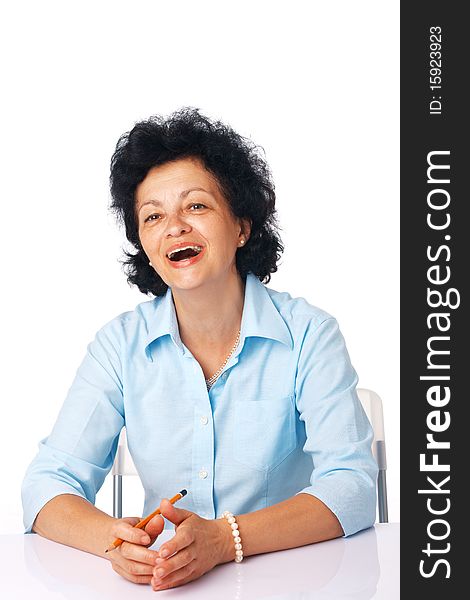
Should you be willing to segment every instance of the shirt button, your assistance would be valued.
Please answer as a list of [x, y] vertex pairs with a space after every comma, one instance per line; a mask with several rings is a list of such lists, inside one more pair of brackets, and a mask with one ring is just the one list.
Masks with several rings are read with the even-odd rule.
[[207, 416], [201, 416], [200, 420], [202, 425], [207, 425], [208, 421], [208, 420]]
[[205, 470], [200, 470], [199, 474], [199, 478], [202, 479], [203, 479], [207, 478], [208, 474], [209, 473]]

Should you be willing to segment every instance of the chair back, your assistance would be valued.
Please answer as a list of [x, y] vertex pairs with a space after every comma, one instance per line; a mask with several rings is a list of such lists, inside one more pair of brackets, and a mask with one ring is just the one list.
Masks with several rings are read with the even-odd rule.
[[139, 476], [127, 446], [126, 428], [123, 427], [120, 433], [117, 450], [112, 468], [113, 486], [113, 517], [118, 518], [122, 518], [122, 476]]
[[386, 477], [387, 462], [386, 458], [385, 435], [382, 400], [377, 393], [371, 390], [362, 388], [357, 389], [358, 396], [369, 420], [373, 428], [374, 436], [372, 443], [372, 452], [377, 463], [379, 470], [377, 483], [379, 518], [379, 522], [388, 522], [388, 507]]
[[112, 475], [125, 476], [134, 475], [138, 475], [137, 471], [127, 446], [127, 439], [126, 430], [125, 426], [121, 430], [117, 450], [112, 469]]

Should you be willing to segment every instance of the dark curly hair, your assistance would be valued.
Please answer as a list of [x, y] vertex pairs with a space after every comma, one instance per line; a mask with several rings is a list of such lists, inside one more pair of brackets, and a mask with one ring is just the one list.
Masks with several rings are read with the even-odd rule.
[[238, 248], [236, 255], [236, 267], [243, 280], [250, 271], [264, 283], [269, 282], [284, 249], [279, 235], [276, 215], [274, 186], [269, 168], [254, 143], [236, 133], [233, 129], [219, 121], [214, 121], [200, 114], [200, 109], [185, 107], [172, 114], [166, 119], [158, 115], [137, 123], [130, 132], [124, 133], [119, 139], [111, 161], [110, 185], [112, 200], [111, 209], [125, 226], [126, 236], [136, 252], [125, 251], [124, 266], [128, 282], [136, 285], [143, 294], [164, 295], [168, 286], [150, 265], [138, 236], [138, 223], [135, 206], [135, 189], [152, 167], [183, 158], [198, 158], [215, 178], [234, 216], [251, 220], [251, 234], [245, 246]]

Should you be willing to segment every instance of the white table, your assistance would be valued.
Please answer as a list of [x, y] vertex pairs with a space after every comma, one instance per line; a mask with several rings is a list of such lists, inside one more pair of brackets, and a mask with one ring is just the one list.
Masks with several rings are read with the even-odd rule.
[[[130, 583], [115, 573], [107, 560], [48, 540], [36, 534], [0, 535], [0, 562], [1, 568], [0, 597], [10, 600], [30, 598], [36, 600], [53, 600], [65, 598], [76, 600], [113, 600], [141, 598], [182, 598], [194, 600], [248, 600], [269, 599], [276, 600], [339, 599], [360, 600], [373, 598], [398, 600], [399, 593], [399, 524], [381, 524], [346, 539], [342, 538], [289, 550], [248, 557], [241, 564], [231, 563], [220, 565], [199, 579], [180, 587], [154, 593], [150, 586]], [[174, 530], [166, 530], [155, 543], [155, 548], [174, 535]]]

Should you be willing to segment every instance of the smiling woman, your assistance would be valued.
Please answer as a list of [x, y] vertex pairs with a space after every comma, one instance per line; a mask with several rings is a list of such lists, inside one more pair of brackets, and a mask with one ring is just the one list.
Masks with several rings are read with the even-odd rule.
[[[124, 259], [128, 281], [153, 298], [107, 322], [91, 342], [50, 436], [41, 441], [39, 453], [28, 468], [23, 485], [25, 532], [34, 532], [107, 558], [116, 572], [132, 582], [150, 584], [156, 590], [177, 586], [196, 579], [219, 564], [255, 554], [296, 547], [354, 533], [373, 524], [375, 517], [375, 486], [377, 467], [371, 453], [372, 430], [356, 394], [357, 379], [335, 318], [304, 300], [266, 287], [283, 250], [277, 229], [274, 188], [269, 169], [254, 144], [222, 123], [212, 121], [194, 109], [183, 109], [166, 118], [154, 117], [139, 123], [120, 138], [111, 162], [112, 207], [125, 226], [126, 235], [133, 248]], [[144, 515], [160, 507], [162, 516], [153, 517], [143, 532], [133, 527], [140, 518], [114, 519], [93, 507], [94, 499], [114, 461], [120, 431], [125, 424], [129, 448], [145, 489]], [[175, 524], [175, 535], [157, 551], [148, 549], [164, 528]], [[166, 499], [181, 487], [189, 491], [176, 508]], [[115, 538], [125, 540], [117, 549], [104, 553]]]
[[[236, 267], [242, 278], [251, 272], [267, 283], [277, 267], [283, 248], [278, 232], [274, 186], [269, 168], [256, 145], [221, 122], [214, 122], [192, 109], [181, 109], [166, 119], [158, 115], [137, 124], [120, 138], [112, 159], [111, 176], [112, 208], [125, 227], [127, 237], [135, 252], [127, 254], [126, 264], [129, 282], [138, 286], [142, 292], [160, 296], [166, 292], [168, 284], [158, 271], [151, 266], [141, 239], [141, 233], [148, 229], [148, 224], [168, 220], [168, 210], [176, 210], [176, 200], [181, 210], [186, 200], [184, 215], [192, 212], [206, 216], [216, 211], [215, 217], [239, 223], [251, 238], [249, 244], [235, 254]], [[178, 190], [167, 190], [174, 182], [178, 184]]]

